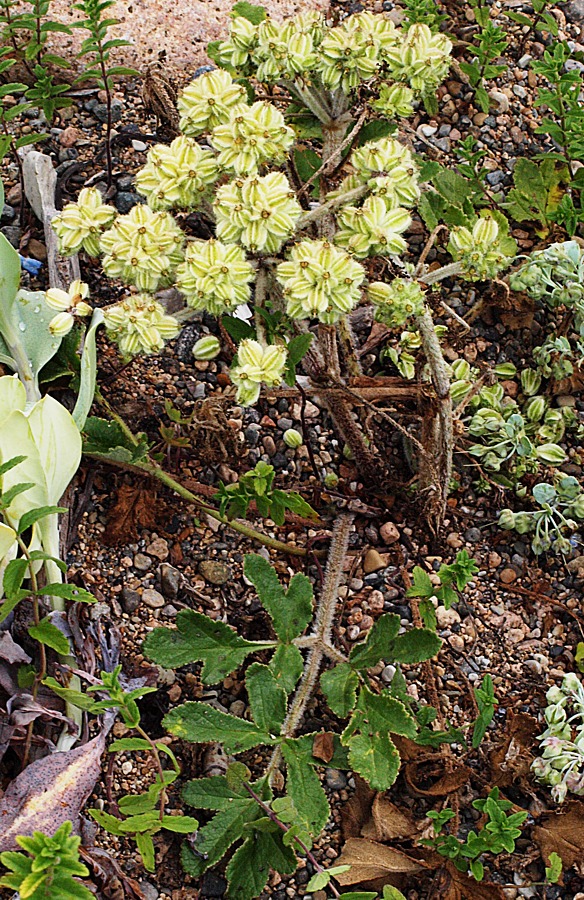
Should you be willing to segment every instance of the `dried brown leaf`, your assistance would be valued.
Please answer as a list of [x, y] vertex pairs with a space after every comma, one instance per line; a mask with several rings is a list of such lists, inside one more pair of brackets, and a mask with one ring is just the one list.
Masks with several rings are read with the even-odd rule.
[[432, 897], [438, 900], [505, 900], [505, 895], [501, 886], [487, 882], [478, 882], [464, 873], [460, 872], [453, 864], [447, 862], [439, 871], [434, 882]]
[[561, 857], [564, 869], [568, 869], [576, 863], [581, 863], [584, 858], [584, 802], [575, 800], [565, 804], [560, 813], [552, 813], [542, 817], [538, 826], [533, 829], [532, 834], [534, 840], [539, 847], [544, 861], [549, 864], [550, 853], [555, 852]]
[[[453, 771], [442, 774], [444, 770], [444, 761], [440, 759], [430, 760], [425, 763], [412, 761], [403, 768], [406, 781], [411, 790], [418, 795], [430, 797], [442, 797], [454, 792], [468, 783], [471, 773], [470, 769], [462, 765], [457, 766]], [[438, 780], [431, 784], [430, 780], [438, 775]]]
[[385, 794], [379, 793], [374, 799], [371, 811], [371, 819], [362, 827], [361, 836], [371, 840], [383, 842], [408, 839], [413, 837], [418, 833], [419, 829], [413, 817], [408, 813], [401, 810], [388, 799]]
[[492, 781], [494, 785], [501, 787], [508, 787], [519, 779], [528, 775], [533, 757], [531, 750], [534, 745], [540, 729], [536, 720], [527, 714], [512, 712], [507, 721], [504, 737], [502, 743], [495, 747], [489, 757], [492, 773]]
[[351, 865], [350, 871], [339, 874], [336, 878], [342, 886], [361, 884], [383, 878], [390, 882], [393, 876], [413, 875], [424, 871], [425, 867], [416, 860], [404, 853], [377, 842], [361, 838], [349, 838], [344, 845], [340, 856], [335, 865]]
[[315, 735], [313, 742], [313, 756], [327, 764], [332, 758], [334, 754], [334, 737], [332, 733], [326, 732], [320, 732]]
[[104, 750], [107, 727], [101, 733], [85, 745], [66, 752], [58, 752], [31, 763], [9, 786], [0, 802], [0, 851], [17, 850], [16, 837], [20, 835], [30, 836], [36, 830], [52, 835], [65, 821], [71, 821], [76, 830], [80, 811], [91, 792], [100, 774], [100, 760]]
[[138, 538], [138, 528], [156, 529], [156, 521], [154, 511], [156, 507], [156, 492], [151, 486], [122, 484], [118, 490], [116, 502], [109, 512], [107, 528], [103, 536], [103, 542], [110, 546], [119, 543], [127, 543]]
[[11, 664], [26, 664], [31, 662], [31, 658], [18, 643], [15, 642], [8, 631], [3, 631], [0, 635], [0, 658]]
[[375, 793], [362, 778], [356, 775], [356, 790], [352, 796], [342, 808], [341, 813], [341, 825], [343, 837], [345, 841], [353, 837], [360, 837], [364, 823], [368, 822], [371, 816], [371, 808]]

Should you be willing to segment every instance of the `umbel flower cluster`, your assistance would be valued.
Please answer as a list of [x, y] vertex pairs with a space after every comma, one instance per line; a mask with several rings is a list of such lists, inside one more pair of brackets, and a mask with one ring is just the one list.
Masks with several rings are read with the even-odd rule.
[[[411, 223], [410, 211], [420, 197], [418, 170], [410, 150], [392, 136], [357, 144], [345, 161], [346, 178], [320, 202], [330, 208], [326, 230], [319, 227], [317, 205], [296, 194], [287, 164], [298, 136], [287, 110], [290, 99], [326, 126], [348, 114], [354, 89], [366, 86], [372, 106], [386, 116], [407, 116], [421, 97], [429, 97], [448, 71], [451, 41], [420, 23], [400, 30], [387, 17], [364, 12], [347, 17], [339, 26], [329, 28], [320, 14], [308, 11], [277, 25], [260, 13], [253, 20], [233, 14], [229, 37], [209, 52], [222, 68], [207, 71], [186, 87], [178, 101], [181, 134], [168, 145], [153, 146], [135, 184], [145, 201], [123, 216], [103, 202], [96, 189], [86, 189], [53, 220], [62, 253], [102, 254], [105, 273], [126, 283], [131, 291], [121, 302], [104, 309], [105, 327], [125, 355], [154, 352], [179, 331], [178, 321], [167, 314], [155, 296], [161, 288], [176, 286], [189, 308], [218, 316], [235, 312], [240, 305], [254, 301], [254, 283], [260, 269], [268, 273], [268, 288], [290, 319], [313, 319], [332, 326], [365, 299], [374, 304], [378, 320], [397, 328], [423, 310], [425, 296], [417, 283], [404, 279], [368, 285], [363, 261], [372, 256], [399, 256], [408, 249], [403, 235]], [[231, 375], [241, 403], [254, 403], [262, 385], [280, 385], [287, 365], [286, 336], [274, 336], [270, 346], [262, 331], [257, 340], [241, 344]], [[469, 237], [481, 259], [472, 266], [464, 228], [452, 237], [452, 246], [469, 278], [496, 270], [502, 257], [504, 238], [493, 220], [481, 219]], [[193, 210], [200, 210], [215, 230], [209, 241], [191, 238], [180, 225]], [[74, 296], [54, 299], [61, 334], [85, 310]], [[253, 96], [254, 83], [279, 84], [274, 102]]]
[[553, 799], [559, 803], [564, 801], [568, 791], [578, 796], [584, 796], [584, 686], [576, 674], [570, 673], [564, 677], [561, 687], [554, 686], [547, 691], [546, 698], [548, 704], [545, 711], [545, 720], [547, 727], [540, 739], [540, 744], [543, 751], [541, 757], [536, 758], [532, 766], [535, 776], [543, 783], [550, 786]]
[[510, 286], [513, 290], [527, 292], [534, 300], [543, 301], [553, 308], [564, 306], [574, 310], [576, 326], [584, 336], [584, 249], [575, 240], [552, 244], [543, 250], [533, 252], [522, 266], [508, 277]]

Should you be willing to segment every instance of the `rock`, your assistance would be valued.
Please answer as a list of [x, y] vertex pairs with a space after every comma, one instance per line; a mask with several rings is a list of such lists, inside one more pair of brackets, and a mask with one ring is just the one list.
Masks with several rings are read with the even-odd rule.
[[391, 683], [396, 672], [396, 666], [389, 664], [384, 667], [381, 673], [381, 678], [383, 682], [387, 684]]
[[35, 238], [31, 238], [28, 242], [27, 249], [30, 255], [36, 259], [43, 262], [47, 261], [47, 252], [45, 244]]
[[[106, 123], [108, 118], [108, 109], [106, 103], [97, 103], [92, 110], [94, 116], [102, 123]], [[120, 100], [113, 100], [111, 106], [111, 114], [112, 124], [121, 121], [123, 104]]]
[[204, 560], [199, 563], [199, 572], [207, 582], [216, 585], [222, 585], [231, 579], [232, 575], [229, 566], [222, 562], [217, 560]]
[[503, 114], [508, 112], [510, 107], [509, 98], [502, 91], [495, 89], [491, 89], [488, 94], [489, 98], [492, 100], [498, 114]]
[[464, 539], [470, 543], [478, 543], [481, 539], [481, 533], [480, 529], [476, 528], [470, 528], [465, 532]]
[[10, 204], [5, 204], [2, 210], [0, 221], [2, 225], [6, 225], [11, 223], [14, 219], [16, 214], [15, 210]]
[[491, 569], [496, 569], [501, 564], [502, 560], [501, 556], [495, 551], [491, 551], [488, 556], [488, 564]]
[[127, 587], [124, 587], [122, 591], [121, 605], [125, 612], [129, 614], [134, 613], [141, 603], [141, 597], [138, 592]]
[[514, 582], [517, 578], [517, 574], [515, 570], [509, 567], [504, 569], [500, 574], [500, 581], [505, 584], [510, 584]]
[[163, 561], [167, 559], [169, 554], [169, 549], [167, 541], [162, 538], [157, 538], [149, 544], [146, 549], [147, 553]]
[[385, 568], [387, 564], [377, 550], [373, 549], [369, 549], [365, 555], [363, 565], [363, 569], [366, 575], [373, 573], [381, 569]]
[[159, 569], [161, 589], [165, 596], [173, 598], [177, 596], [182, 582], [182, 575], [179, 570], [167, 563], [163, 563]]
[[461, 623], [461, 618], [458, 612], [453, 608], [447, 609], [443, 606], [438, 606], [436, 610], [436, 615], [437, 623], [440, 628], [448, 628], [455, 624]]
[[147, 882], [140, 883], [140, 888], [145, 900], [158, 900], [160, 895], [156, 887], [151, 884]]
[[14, 205], [18, 205], [21, 203], [22, 195], [22, 190], [20, 184], [16, 184], [9, 189], [6, 195], [6, 200], [9, 204]]
[[205, 898], [220, 898], [224, 896], [227, 888], [227, 883], [225, 879], [218, 875], [212, 872], [206, 872], [203, 876], [200, 884], [201, 900], [205, 900]]
[[166, 605], [166, 602], [162, 594], [157, 590], [148, 588], [143, 591], [142, 596], [143, 602], [152, 609], [160, 609]]
[[584, 24], [584, 0], [570, 0], [563, 9], [566, 17], [569, 21], [582, 27]]
[[152, 564], [152, 559], [148, 556], [142, 553], [137, 553], [134, 557], [133, 562], [134, 568], [141, 572], [147, 572], [151, 568]]
[[462, 547], [464, 542], [463, 541], [458, 533], [452, 532], [447, 537], [446, 542], [448, 546], [454, 549], [458, 549]]
[[570, 560], [566, 564], [569, 571], [573, 574], [580, 578], [584, 577], [584, 555], [582, 555]]
[[327, 785], [331, 790], [337, 791], [342, 790], [347, 787], [347, 777], [343, 771], [331, 768], [327, 768], [325, 772], [325, 777]]
[[18, 250], [20, 245], [21, 229], [17, 226], [11, 225], [1, 227], [0, 231], [6, 238], [14, 248]]
[[398, 541], [400, 537], [400, 533], [396, 526], [393, 522], [387, 522], [382, 525], [380, 529], [380, 536], [387, 547]]
[[138, 196], [132, 192], [119, 191], [116, 195], [114, 202], [117, 210], [122, 214], [128, 213], [133, 207], [139, 203]]
[[82, 134], [78, 129], [71, 125], [64, 129], [59, 136], [59, 144], [65, 148], [71, 148], [82, 138]]

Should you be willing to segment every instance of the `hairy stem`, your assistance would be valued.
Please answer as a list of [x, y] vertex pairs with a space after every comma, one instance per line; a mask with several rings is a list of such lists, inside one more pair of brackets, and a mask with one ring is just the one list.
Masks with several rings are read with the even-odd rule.
[[[331, 634], [337, 605], [339, 585], [343, 570], [353, 517], [349, 514], [344, 513], [336, 520], [329, 550], [324, 580], [317, 606], [313, 629], [309, 637], [313, 640], [300, 681], [282, 727], [282, 735], [289, 737], [294, 735], [301, 722], [315, 687], [323, 660], [329, 653], [331, 646]], [[280, 760], [280, 747], [273, 752], [267, 771], [270, 777], [274, 775]]]

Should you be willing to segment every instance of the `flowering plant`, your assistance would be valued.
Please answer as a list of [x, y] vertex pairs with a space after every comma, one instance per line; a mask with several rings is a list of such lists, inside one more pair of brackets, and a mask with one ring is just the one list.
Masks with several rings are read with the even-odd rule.
[[552, 788], [552, 798], [561, 804], [569, 791], [578, 796], [584, 796], [584, 686], [578, 676], [571, 672], [564, 677], [561, 687], [554, 686], [547, 691], [546, 698], [548, 703], [544, 715], [547, 727], [539, 739], [543, 754], [534, 760], [532, 768], [537, 779]]

